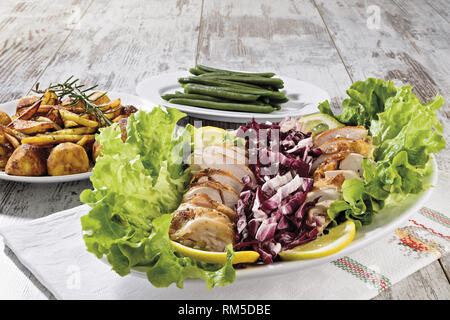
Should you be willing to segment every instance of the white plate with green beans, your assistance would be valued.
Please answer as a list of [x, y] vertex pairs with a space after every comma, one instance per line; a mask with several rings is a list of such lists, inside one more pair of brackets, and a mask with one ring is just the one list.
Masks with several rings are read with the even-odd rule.
[[138, 95], [152, 102], [171, 108], [175, 108], [197, 118], [217, 121], [243, 123], [254, 119], [260, 122], [268, 121], [277, 122], [289, 117], [296, 117], [317, 112], [317, 107], [319, 103], [330, 99], [329, 93], [310, 83], [283, 76], [278, 76], [272, 73], [248, 73], [209, 68], [213, 71], [207, 74], [196, 73], [203, 71], [198, 69], [198, 65], [189, 72], [178, 72], [159, 75], [144, 80], [137, 85], [136, 91]]

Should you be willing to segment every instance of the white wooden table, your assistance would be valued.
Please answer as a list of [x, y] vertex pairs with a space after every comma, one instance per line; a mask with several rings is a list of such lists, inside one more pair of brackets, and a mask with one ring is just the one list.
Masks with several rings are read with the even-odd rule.
[[[134, 93], [136, 84], [147, 76], [187, 69], [196, 63], [247, 70], [267, 70], [314, 83], [328, 91], [335, 109], [345, 96], [345, 91], [353, 81], [373, 76], [413, 85], [416, 94], [425, 101], [439, 93], [450, 102], [450, 2], [446, 0], [341, 0], [337, 1], [313, 0], [226, 0], [216, 1], [194, 0], [135, 0], [131, 1], [111, 0], [26, 0], [22, 1], [2, 0], [0, 4], [0, 101], [4, 102], [21, 97], [37, 82], [45, 85], [74, 75], [86, 83], [97, 83], [105, 89]], [[48, 185], [24, 184], [0, 181], [0, 225], [12, 224], [45, 216], [80, 204], [79, 193], [91, 184], [87, 181]], [[405, 279], [380, 295], [376, 299], [449, 299], [450, 259], [448, 255]], [[0, 299], [29, 299], [52, 298], [51, 294], [5, 249], [0, 252]], [[450, 172], [450, 150], [446, 149], [438, 155], [439, 170]], [[447, 105], [439, 115], [445, 126], [445, 139], [450, 142], [450, 111]], [[228, 128], [236, 124], [213, 123]]]

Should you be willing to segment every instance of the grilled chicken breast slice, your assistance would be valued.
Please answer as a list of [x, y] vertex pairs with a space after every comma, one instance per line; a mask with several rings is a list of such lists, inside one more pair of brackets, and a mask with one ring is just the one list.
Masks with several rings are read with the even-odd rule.
[[345, 158], [340, 161], [339, 165], [339, 169], [344, 170], [351, 170], [356, 172], [361, 177], [363, 176], [362, 161], [364, 158], [364, 156], [356, 153], [349, 153]]
[[371, 142], [372, 141], [359, 139], [357, 140], [345, 138], [337, 138], [329, 140], [320, 146], [319, 147], [324, 154], [333, 154], [341, 152], [357, 153], [367, 157], [371, 156], [373, 151], [373, 146]]
[[218, 252], [224, 252], [227, 245], [234, 242], [235, 233], [234, 230], [234, 225], [226, 215], [214, 209], [198, 207], [194, 208], [190, 207], [181, 210], [177, 210], [174, 214], [169, 231], [170, 240], [176, 241], [184, 245], [197, 249]]
[[331, 170], [325, 172], [325, 178], [330, 178], [334, 177], [338, 175], [344, 175], [342, 176], [346, 179], [344, 180], [350, 179], [357, 178], [355, 179], [360, 179], [360, 178], [359, 174], [355, 171], [351, 170]]
[[[206, 181], [202, 182], [194, 183], [189, 186], [188, 190], [184, 196], [184, 200], [186, 201], [190, 199], [195, 195], [203, 193], [208, 195], [211, 199], [227, 206], [231, 209], [234, 209], [239, 199], [239, 195], [230, 187], [219, 182], [215, 181]], [[217, 193], [220, 196], [217, 199]]]
[[218, 211], [228, 216], [231, 222], [235, 222], [237, 216], [236, 211], [218, 202], [211, 199], [208, 195], [204, 194], [197, 194], [185, 202], [181, 204], [178, 210], [182, 210], [188, 208], [200, 207], [205, 208], [213, 209]]
[[340, 127], [328, 130], [321, 133], [314, 137], [314, 146], [318, 147], [330, 140], [341, 137], [356, 140], [360, 139], [364, 139], [368, 134], [367, 129], [363, 126], [346, 126], [344, 127]]
[[191, 183], [195, 183], [207, 181], [216, 181], [229, 186], [237, 193], [239, 194], [243, 188], [243, 183], [237, 179], [234, 175], [229, 172], [223, 170], [217, 169], [205, 169], [196, 174], [192, 179]]
[[208, 155], [202, 157], [202, 161], [193, 163], [191, 166], [191, 171], [195, 174], [205, 169], [215, 169], [222, 170], [228, 172], [232, 174], [241, 182], [244, 177], [249, 176], [253, 184], [256, 180], [252, 171], [243, 163], [233, 163], [233, 160], [227, 160], [228, 157], [218, 154]]
[[372, 157], [374, 147], [372, 143], [369, 138], [362, 140], [356, 140], [345, 138], [336, 138], [326, 142], [319, 147], [323, 153], [319, 157], [314, 160], [310, 169], [314, 172], [319, 166], [323, 162], [330, 159], [339, 160], [339, 161], [345, 159], [349, 154], [354, 153], [360, 154], [364, 157]]
[[309, 202], [319, 198], [319, 201], [332, 200], [337, 200], [342, 198], [342, 195], [336, 188], [330, 187], [322, 189], [313, 189], [313, 191], [308, 192], [305, 202]]

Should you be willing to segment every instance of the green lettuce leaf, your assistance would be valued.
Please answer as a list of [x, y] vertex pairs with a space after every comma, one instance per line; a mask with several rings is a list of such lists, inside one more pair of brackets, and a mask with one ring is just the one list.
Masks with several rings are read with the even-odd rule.
[[328, 101], [321, 103], [318, 107], [321, 112], [328, 114], [334, 117], [340, 122], [349, 126], [356, 126], [361, 125], [369, 128], [371, 120], [377, 119], [377, 114], [385, 110], [385, 101], [396, 95], [397, 90], [393, 82], [380, 80], [380, 79], [369, 78], [364, 81], [357, 81], [345, 92], [351, 97], [342, 101], [342, 113], [336, 116], [332, 111]]
[[356, 81], [347, 92], [350, 97], [343, 101], [341, 114], [334, 115], [327, 101], [318, 106], [321, 112], [331, 115], [341, 122], [347, 125], [363, 125], [368, 129], [376, 147], [374, 155], [375, 162], [369, 159], [363, 160], [364, 179], [360, 181], [353, 180], [345, 181], [342, 187], [344, 200], [335, 201], [328, 209], [328, 214], [334, 223], [348, 219], [360, 221], [362, 225], [371, 223], [375, 213], [379, 211], [387, 204], [395, 204], [401, 201], [410, 194], [417, 194], [431, 186], [423, 184], [423, 178], [432, 172], [431, 163], [432, 153], [436, 153], [446, 147], [446, 142], [442, 136], [443, 126], [437, 118], [436, 111], [440, 109], [444, 103], [443, 97], [438, 95], [428, 103], [421, 103], [418, 97], [412, 93], [410, 86], [397, 87], [390, 81], [370, 78], [365, 81]]
[[184, 279], [197, 278], [206, 280], [208, 288], [229, 284], [235, 280], [235, 271], [231, 262], [234, 255], [232, 248], [228, 248], [226, 265], [218, 265], [201, 263], [180, 255], [173, 249], [168, 233], [172, 217], [171, 213], [179, 206], [184, 191], [191, 177], [181, 161], [184, 139], [184, 134], [174, 138], [175, 124], [186, 115], [175, 109], [169, 109], [165, 112], [157, 106], [150, 112], [139, 111], [128, 119], [126, 143], [122, 142], [120, 128], [116, 125], [104, 128], [96, 138], [102, 147], [102, 156], [98, 158], [91, 177], [93, 189], [84, 190], [80, 196], [81, 201], [91, 206], [91, 211], [81, 218], [82, 227], [85, 232], [84, 239], [88, 250], [100, 258], [104, 256], [119, 275], [124, 276], [130, 273], [132, 267], [137, 267], [146, 272], [149, 281], [156, 287], [166, 287], [173, 283], [182, 288]]

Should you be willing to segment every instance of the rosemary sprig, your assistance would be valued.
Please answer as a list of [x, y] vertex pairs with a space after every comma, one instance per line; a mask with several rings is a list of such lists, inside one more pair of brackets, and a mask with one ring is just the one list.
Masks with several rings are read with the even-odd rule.
[[[95, 85], [85, 89], [85, 85], [79, 83], [79, 79], [74, 79], [74, 76], [70, 76], [67, 80], [62, 83], [53, 85], [51, 83], [47, 89], [53, 92], [57, 95], [59, 100], [62, 100], [64, 98], [71, 98], [72, 100], [69, 105], [74, 106], [80, 103], [84, 106], [85, 110], [84, 114], [93, 114], [99, 122], [99, 126], [104, 126], [113, 124], [112, 122], [105, 114], [101, 109], [107, 106], [109, 104], [99, 105], [94, 104], [95, 101], [107, 94], [103, 93], [100, 97], [96, 97], [94, 100], [90, 98], [91, 94], [87, 93], [95, 89], [99, 85]], [[42, 94], [46, 91], [39, 90], [39, 83], [36, 83], [35, 88], [31, 91]]]

